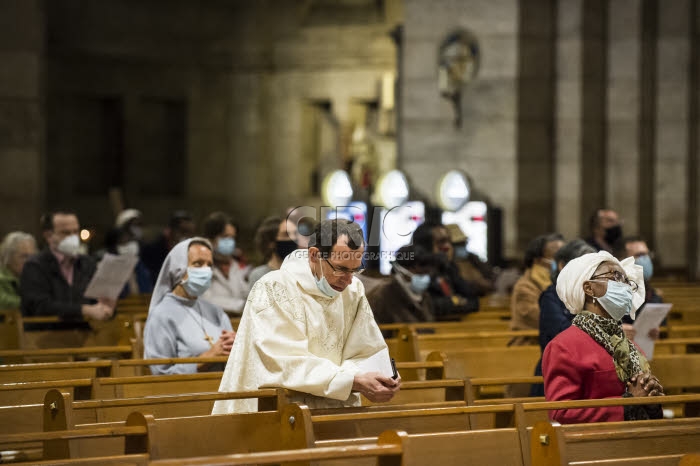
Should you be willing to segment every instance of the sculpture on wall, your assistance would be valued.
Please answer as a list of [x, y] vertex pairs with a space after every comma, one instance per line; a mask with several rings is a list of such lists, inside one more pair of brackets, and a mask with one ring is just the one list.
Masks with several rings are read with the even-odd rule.
[[452, 102], [455, 114], [455, 127], [460, 128], [462, 119], [461, 102], [462, 90], [464, 86], [474, 79], [478, 71], [480, 54], [478, 44], [475, 37], [468, 31], [461, 28], [447, 35], [440, 45], [438, 56], [438, 85], [441, 95]]

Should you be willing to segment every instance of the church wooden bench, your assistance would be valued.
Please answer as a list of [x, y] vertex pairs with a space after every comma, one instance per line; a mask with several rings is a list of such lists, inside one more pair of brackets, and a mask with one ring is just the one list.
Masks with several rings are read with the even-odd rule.
[[[653, 372], [657, 377], [664, 388], [665, 394], [678, 394], [686, 392], [691, 392], [700, 393], [700, 354], [658, 354], [654, 358], [650, 363]], [[696, 416], [700, 415], [700, 403], [690, 403], [683, 406], [671, 405], [666, 407], [673, 410], [678, 414], [689, 416]]]
[[302, 419], [313, 426], [314, 439], [317, 445], [327, 445], [336, 444], [330, 440], [345, 444], [344, 440], [354, 439], [351, 443], [372, 437], [377, 437], [381, 432], [391, 429], [403, 430], [410, 433], [420, 433], [471, 430], [470, 415], [485, 413], [514, 413], [514, 405], [497, 405], [476, 407], [472, 406], [428, 407], [412, 407], [405, 405], [400, 409], [393, 410], [387, 409], [376, 411], [369, 411], [334, 413], [330, 410], [321, 414], [304, 406], [295, 406], [289, 409], [296, 420]]
[[254, 453], [246, 453], [176, 459], [158, 460], [148, 463], [155, 466], [208, 465], [263, 465], [270, 464], [274, 465], [292, 463], [296, 465], [324, 465], [327, 459], [333, 466], [365, 464], [362, 460], [370, 460], [366, 463], [372, 465], [381, 464], [382, 457], [391, 457], [392, 464], [400, 464], [394, 462], [400, 460], [401, 448], [393, 444], [383, 445], [362, 444], [364, 445], [336, 447], [322, 447]]
[[700, 466], [700, 452], [698, 453], [692, 453], [686, 454], [682, 456], [678, 466]]
[[[427, 355], [434, 351], [450, 352], [472, 348], [499, 348], [505, 348], [514, 337], [538, 337], [538, 330], [529, 330], [513, 331], [509, 330], [493, 331], [472, 331], [448, 333], [422, 334], [410, 328], [400, 329], [397, 338], [397, 344], [394, 355], [397, 360], [408, 361], [413, 360], [417, 361], [425, 360]], [[535, 345], [538, 351], [540, 347]]]
[[[352, 454], [346, 462], [332, 463], [357, 465], [372, 464], [397, 464], [397, 452], [403, 453], [400, 464], [407, 465], [446, 464], [444, 465], [463, 464], [466, 456], [480, 459], [478, 464], [493, 465], [523, 465], [523, 454], [516, 428], [415, 434], [392, 434], [382, 433], [377, 441], [379, 445], [387, 443], [387, 435], [391, 435], [391, 443], [402, 446], [400, 450], [394, 450], [394, 456], [390, 461], [385, 463], [380, 460]], [[312, 458], [293, 455], [302, 454], [303, 450], [288, 452], [242, 454], [214, 459], [214, 455], [231, 455], [232, 441], [220, 443], [216, 440], [210, 445], [212, 449], [206, 458], [196, 458], [199, 454], [189, 455], [207, 448], [193, 447], [186, 448], [175, 445], [171, 438], [174, 433], [170, 427], [165, 425], [168, 421], [181, 423], [180, 429], [183, 429], [183, 423], [197, 422], [190, 418], [183, 420], [156, 420], [154, 427], [157, 437], [149, 437], [148, 445], [151, 450], [151, 458], [156, 459], [165, 455], [175, 461], [155, 461], [151, 464], [261, 464], [268, 457], [270, 462], [304, 461]], [[348, 452], [370, 445], [366, 438], [361, 438], [361, 443], [332, 445], [328, 442], [317, 442], [314, 450], [324, 452], [323, 448], [333, 448]], [[291, 429], [308, 430], [291, 418], [286, 418]], [[212, 424], [219, 423], [225, 424], [226, 420], [217, 419], [212, 421], [217, 416], [211, 416], [207, 422]], [[304, 440], [301, 432], [297, 432], [296, 444], [303, 444]], [[313, 432], [306, 432], [306, 439], [312, 438]], [[232, 458], [239, 462], [230, 463]], [[158, 423], [165, 427], [162, 431]], [[200, 429], [206, 430], [200, 424]]]
[[[540, 439], [534, 435], [534, 425], [550, 425], [549, 414], [550, 410], [619, 406], [645, 404], [661, 404], [665, 406], [674, 404], [697, 403], [700, 399], [700, 393], [690, 395], [675, 395], [659, 397], [629, 398], [618, 398], [579, 400], [555, 401], [516, 403], [515, 408], [516, 423], [525, 449], [536, 448], [540, 450], [531, 450], [528, 454], [551, 457], [552, 448], [546, 449], [547, 445], [535, 445], [535, 441]], [[677, 423], [690, 422], [700, 423], [700, 418], [683, 418], [681, 419], [668, 419], [649, 421], [620, 422], [580, 424], [573, 424], [569, 426], [579, 426], [583, 428], [593, 428], [587, 426], [640, 425], [644, 422], [657, 423], [665, 421], [673, 421]], [[550, 464], [546, 463], [533, 462], [533, 464]], [[654, 452], [649, 454], [658, 455]]]
[[23, 331], [22, 316], [20, 310], [0, 310], [0, 350], [11, 349], [17, 349], [21, 348]]
[[55, 362], [17, 364], [0, 365], [0, 383], [25, 382], [55, 380], [65, 380], [79, 378], [92, 378], [100, 376], [107, 376], [111, 375], [112, 369], [112, 362], [107, 360], [91, 361]]
[[279, 401], [286, 399], [283, 390], [270, 388], [243, 392], [210, 392], [162, 395], [155, 395], [133, 398], [89, 400], [73, 400], [71, 394], [53, 390], [47, 392], [42, 406], [43, 426], [57, 425], [72, 428], [84, 424], [92, 424], [123, 421], [132, 411], [137, 411], [150, 414], [157, 418], [166, 417], [179, 417], [210, 414], [215, 401], [220, 400], [234, 399], [257, 398], [260, 410], [277, 410]]
[[[113, 443], [116, 438], [123, 438], [123, 448], [117, 455], [136, 453], [142, 454], [145, 449], [144, 445], [148, 438], [145, 417], [141, 415], [135, 415], [129, 417], [123, 425], [102, 426], [80, 429], [63, 429], [59, 430], [6, 434], [0, 436], [0, 451], [14, 450], [19, 452], [18, 459], [28, 460], [33, 464], [42, 460], [49, 464], [56, 464], [56, 460], [81, 458], [80, 450], [76, 448], [76, 443], [86, 441]], [[41, 445], [39, 449], [33, 448], [37, 445]]]
[[625, 462], [631, 464], [678, 465], [681, 455], [696, 451], [700, 445], [700, 418], [690, 419], [667, 419], [646, 421], [559, 425], [558, 423], [540, 422], [533, 427], [531, 438], [531, 464], [540, 466], [567, 465], [592, 465], [615, 461]]
[[[414, 381], [403, 382], [400, 391], [388, 402], [379, 404], [384, 406], [389, 405], [401, 405], [413, 403], [445, 402], [456, 401], [466, 401], [465, 383], [463, 379], [438, 379], [436, 380]], [[368, 406], [376, 404], [362, 396], [362, 406]]]
[[101, 377], [92, 380], [92, 398], [97, 399], [130, 398], [152, 395], [209, 392], [217, 391], [221, 382], [222, 372], [201, 372], [203, 373], [160, 375], [134, 376], [120, 377]]
[[0, 360], [5, 364], [17, 364], [41, 361], [74, 361], [80, 359], [113, 357], [120, 358], [129, 358], [134, 356], [132, 345], [118, 345], [116, 346], [90, 346], [73, 348], [29, 349], [0, 350]]
[[92, 394], [93, 379], [87, 378], [79, 379], [39, 381], [16, 383], [10, 383], [0, 384], [0, 406], [28, 405], [42, 403], [44, 396], [48, 390], [55, 389], [73, 394], [75, 399], [90, 399]]
[[[507, 404], [524, 403], [536, 401], [545, 401], [544, 397], [504, 397], [504, 389], [506, 385], [531, 384], [543, 383], [543, 376], [514, 376], [510, 377], [466, 377], [465, 382], [467, 404], [471, 406], [481, 406], [499, 404]], [[515, 425], [514, 413], [506, 412], [504, 413], [488, 413], [472, 416], [471, 420], [473, 428], [494, 428]]]
[[654, 356], [665, 354], [675, 354], [698, 353], [700, 348], [700, 336], [693, 336], [689, 337], [671, 337], [658, 339], [655, 343]]
[[[383, 432], [375, 443], [338, 447], [320, 447], [278, 452], [212, 456], [174, 460], [160, 460], [150, 463], [155, 466], [204, 465], [283, 464], [293, 462], [297, 464], [323, 464], [344, 465], [411, 466], [439, 464], [444, 466], [461, 465], [469, 458], [478, 459], [478, 465], [522, 466], [523, 462], [517, 433], [512, 429], [499, 429], [488, 431], [466, 431], [442, 433], [414, 434], [394, 430]], [[327, 464], [324, 460], [330, 460]]]
[[437, 360], [444, 360], [445, 376], [451, 378], [482, 377], [527, 377], [533, 375], [535, 367], [540, 357], [540, 347], [533, 345], [526, 346], [494, 347], [471, 348], [458, 350], [454, 349], [446, 352], [432, 352], [426, 357], [426, 361]]

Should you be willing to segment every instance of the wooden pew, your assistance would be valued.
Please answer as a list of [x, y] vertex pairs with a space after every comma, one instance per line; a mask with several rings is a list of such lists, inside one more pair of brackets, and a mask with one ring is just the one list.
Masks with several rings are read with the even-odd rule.
[[[554, 448], [549, 448], [547, 441], [551, 443], [555, 441], [551, 435], [546, 440], [540, 439], [539, 433], [535, 434], [535, 426], [545, 426], [550, 425], [548, 414], [549, 410], [618, 406], [646, 404], [661, 404], [665, 406], [671, 404], [697, 403], [700, 399], [700, 393], [691, 395], [678, 395], [659, 397], [629, 398], [599, 399], [545, 402], [539, 402], [519, 403], [515, 405], [516, 422], [520, 433], [524, 449], [531, 450], [526, 453], [532, 456], [532, 465], [540, 465], [559, 464], [560, 459], [557, 455], [553, 454]], [[687, 418], [685, 419], [669, 419], [650, 421], [618, 422], [582, 424], [575, 424], [567, 425], [567, 428], [591, 426], [609, 426], [612, 432], [618, 427], [623, 430], [627, 426], [642, 426], [644, 422], [662, 428], [666, 425], [685, 425], [682, 423], [696, 423], [700, 436], [700, 418]], [[551, 460], [556, 456], [556, 463], [546, 462]], [[639, 453], [644, 454], [645, 449], [640, 449]], [[649, 455], [655, 456], [660, 453], [650, 453]]]
[[[525, 403], [537, 401], [545, 401], [545, 397], [503, 397], [505, 385], [532, 384], [543, 383], [543, 376], [512, 376], [510, 377], [466, 377], [465, 382], [467, 401], [468, 406], [487, 406], [492, 405]], [[471, 422], [473, 428], [495, 428], [515, 425], [514, 413], [506, 412], [501, 413], [484, 413], [477, 415], [472, 415]]]
[[[478, 464], [493, 465], [522, 466], [523, 462], [518, 436], [513, 428], [481, 431], [464, 431], [444, 433], [410, 434], [400, 431], [386, 431], [381, 434], [375, 444], [335, 447], [321, 447], [269, 453], [256, 453], [154, 461], [152, 466], [209, 465], [280, 464], [292, 463], [299, 464], [330, 464], [336, 465], [421, 466], [431, 464], [451, 465], [464, 464], [467, 458], [478, 459]], [[323, 460], [332, 460], [327, 463]]]
[[544, 422], [539, 423], [533, 428], [531, 444], [532, 464], [546, 466], [575, 464], [580, 465], [611, 464], [644, 464], [658, 466], [676, 466], [684, 454], [696, 451], [700, 443], [700, 418], [632, 422], [599, 423], [583, 425], [554, 425]]
[[[111, 443], [118, 437], [124, 439], [124, 450], [119, 454], [141, 453], [138, 464], [143, 464], [147, 458], [143, 453], [148, 432], [144, 415], [136, 414], [127, 419], [124, 425], [104, 427], [100, 426], [88, 429], [69, 429], [63, 428], [37, 432], [8, 434], [0, 436], [0, 451], [14, 450], [21, 452], [17, 459], [21, 461], [29, 461], [33, 464], [37, 464], [37, 461], [43, 460], [50, 464], [56, 464], [56, 460], [80, 458], [80, 452], [75, 448], [76, 442], [89, 441], [104, 442]], [[32, 448], [39, 444], [40, 448]]]
[[[532, 330], [512, 331], [508, 330], [496, 331], [473, 331], [449, 333], [421, 334], [414, 329], [405, 328], [398, 331], [397, 344], [394, 354], [397, 360], [406, 361], [416, 361], [425, 360], [428, 354], [435, 351], [446, 353], [470, 348], [505, 348], [514, 337], [538, 337], [538, 331]], [[540, 346], [536, 346], [538, 353]]]
[[84, 358], [109, 357], [116, 356], [117, 358], [134, 357], [132, 345], [119, 345], [117, 346], [100, 346], [69, 348], [41, 349], [25, 350], [27, 349], [4, 350], [0, 350], [0, 360], [5, 364], [37, 362], [42, 360], [59, 361], [74, 361], [78, 358]]
[[297, 406], [289, 410], [297, 420], [302, 419], [312, 425], [316, 445], [321, 446], [362, 443], [386, 430], [397, 429], [412, 433], [445, 432], [449, 431], [472, 430], [470, 416], [486, 413], [508, 413], [512, 416], [514, 412], [514, 405], [504, 405], [476, 407], [472, 406], [412, 407], [408, 405], [401, 409], [361, 410], [363, 411], [334, 413], [332, 409], [319, 413], [304, 406]]
[[691, 454], [686, 454], [682, 456], [680, 462], [677, 464], [680, 466], [700, 466], [700, 453], [689, 453]]
[[18, 349], [22, 347], [23, 332], [22, 317], [20, 310], [0, 310], [0, 350], [11, 349]]
[[0, 366], [0, 383], [26, 382], [56, 380], [66, 380], [78, 378], [92, 378], [111, 375], [112, 369], [112, 362], [108, 360], [99, 360], [95, 361], [84, 361], [62, 362], [16, 364], [4, 365]]
[[451, 378], [482, 377], [500, 377], [507, 376], [511, 377], [530, 376], [534, 373], [534, 369], [540, 357], [540, 346], [513, 346], [509, 347], [473, 348], [459, 350], [453, 350], [446, 352], [431, 352], [425, 360], [444, 360], [445, 376]]
[[57, 389], [63, 392], [71, 393], [75, 399], [90, 399], [92, 395], [92, 391], [93, 379], [87, 378], [79, 379], [39, 381], [32, 382], [0, 384], [0, 406], [28, 405], [41, 403], [46, 392], [51, 389]]
[[[382, 406], [391, 405], [404, 405], [414, 403], [448, 402], [457, 401], [466, 402], [466, 396], [465, 384], [463, 379], [440, 379], [436, 380], [412, 381], [402, 382], [401, 390], [397, 393], [391, 401], [385, 403], [381, 403]], [[371, 406], [376, 404], [362, 396], [362, 406]]]
[[112, 398], [131, 398], [151, 395], [174, 394], [204, 392], [213, 392], [218, 390], [223, 372], [205, 372], [201, 373], [166, 375], [157, 375], [122, 377], [101, 377], [92, 380], [92, 395], [93, 399]]

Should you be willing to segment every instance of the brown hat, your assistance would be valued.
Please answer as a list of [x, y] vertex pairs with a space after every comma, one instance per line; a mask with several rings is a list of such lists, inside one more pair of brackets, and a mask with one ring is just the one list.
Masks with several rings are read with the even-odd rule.
[[462, 243], [467, 240], [467, 236], [457, 224], [449, 224], [445, 226], [448, 232], [449, 237], [451, 243]]

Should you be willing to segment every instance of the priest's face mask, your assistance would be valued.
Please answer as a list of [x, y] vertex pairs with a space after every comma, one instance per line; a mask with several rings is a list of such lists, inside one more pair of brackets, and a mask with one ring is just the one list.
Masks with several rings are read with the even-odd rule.
[[319, 249], [315, 247], [309, 247], [309, 253], [312, 266], [312, 270], [317, 279], [325, 278], [333, 290], [341, 292], [351, 283], [354, 275], [361, 274], [364, 270], [362, 259], [365, 247], [361, 246], [357, 249], [352, 249], [348, 246], [347, 237], [341, 236], [333, 247], [328, 257], [324, 257]]

